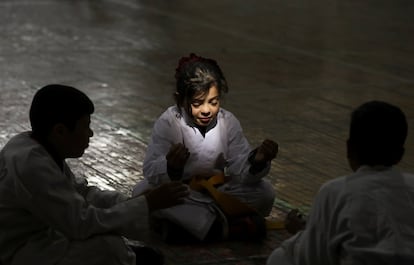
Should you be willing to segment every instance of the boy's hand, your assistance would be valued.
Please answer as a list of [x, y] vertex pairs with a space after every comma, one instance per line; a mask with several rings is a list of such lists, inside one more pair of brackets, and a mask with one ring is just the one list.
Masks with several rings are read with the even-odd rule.
[[267, 162], [275, 158], [278, 152], [278, 144], [271, 140], [267, 139], [263, 141], [263, 142], [257, 149], [256, 156], [255, 154], [254, 162], [259, 164]]
[[150, 211], [166, 208], [179, 204], [184, 203], [184, 198], [189, 195], [189, 191], [187, 186], [177, 181], [166, 183], [152, 190], [145, 194], [149, 210]]

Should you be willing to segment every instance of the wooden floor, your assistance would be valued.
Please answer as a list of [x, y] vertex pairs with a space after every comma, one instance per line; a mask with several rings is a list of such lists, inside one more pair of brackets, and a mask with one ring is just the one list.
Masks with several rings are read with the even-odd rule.
[[[80, 88], [92, 98], [96, 105], [93, 123], [95, 135], [83, 160], [72, 161], [76, 172], [89, 178], [90, 182], [103, 187], [129, 192], [133, 184], [142, 178], [142, 159], [154, 120], [167, 107], [173, 103], [174, 71], [179, 58], [192, 52], [216, 59], [226, 75], [230, 89], [223, 106], [238, 116], [251, 145], [258, 145], [265, 138], [275, 139], [280, 145], [279, 157], [273, 162], [270, 178], [277, 191], [276, 209], [299, 207], [306, 212], [321, 184], [330, 179], [350, 172], [347, 164], [345, 147], [351, 110], [366, 101], [375, 99], [388, 101], [401, 107], [408, 117], [410, 129], [406, 147], [407, 151], [400, 167], [405, 170], [414, 171], [414, 69], [414, 2], [402, 0], [386, 1], [329, 1], [325, 0], [305, 1], [274, 0], [256, 1], [214, 0], [210, 1], [118, 0], [5, 0], [0, 2], [0, 92], [1, 113], [0, 128], [0, 143], [4, 144], [12, 134], [28, 128], [28, 108], [35, 89], [50, 83], [63, 83]], [[262, 244], [259, 256], [232, 251], [228, 260], [207, 258], [203, 261], [191, 256], [191, 250], [182, 250], [189, 255], [179, 258], [171, 254], [170, 264], [214, 264], [220, 260], [226, 264], [264, 264], [265, 257], [284, 237], [284, 233], [271, 235], [272, 243]]]

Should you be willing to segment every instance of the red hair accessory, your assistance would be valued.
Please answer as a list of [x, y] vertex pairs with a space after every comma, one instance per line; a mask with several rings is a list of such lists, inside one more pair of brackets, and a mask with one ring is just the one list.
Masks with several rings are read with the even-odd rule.
[[181, 70], [185, 65], [196, 62], [203, 62], [211, 64], [216, 66], [217, 67], [218, 67], [217, 63], [215, 60], [207, 58], [202, 57], [197, 55], [193, 53], [189, 53], [191, 54], [187, 57], [182, 57], [179, 61], [178, 65], [176, 69], [176, 72], [175, 77], [178, 81]]
[[176, 71], [175, 78], [178, 79], [180, 71], [184, 66], [190, 63], [192, 63], [200, 61], [204, 61], [206, 59], [193, 53], [190, 53], [189, 57], [184, 57], [180, 58], [178, 65], [176, 69]]

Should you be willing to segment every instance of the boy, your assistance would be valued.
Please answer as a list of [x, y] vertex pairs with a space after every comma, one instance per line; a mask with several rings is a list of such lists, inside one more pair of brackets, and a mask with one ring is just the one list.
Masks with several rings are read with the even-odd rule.
[[93, 135], [90, 125], [90, 116], [94, 110], [93, 103], [84, 93], [75, 88], [61, 85], [48, 85], [37, 91], [33, 99], [30, 110], [30, 120], [32, 131], [19, 134], [12, 138], [4, 147], [0, 154], [0, 259], [2, 264], [40, 264], [44, 265], [53, 264], [123, 264], [134, 265], [140, 259], [146, 258], [145, 264], [162, 264], [162, 256], [158, 255], [149, 248], [135, 248], [136, 252], [146, 256], [138, 257], [125, 242], [124, 238], [146, 228], [148, 212], [178, 204], [187, 196], [187, 188], [178, 183], [172, 182], [139, 197], [128, 198], [124, 195], [117, 192], [99, 190], [95, 187], [88, 186], [85, 180], [76, 179], [64, 159], [81, 157], [88, 146], [89, 140]]
[[[407, 134], [407, 123], [404, 113], [397, 107], [384, 102], [372, 101], [362, 105], [352, 113], [349, 138], [347, 142], [347, 152], [349, 164], [354, 173], [347, 176], [329, 181], [322, 186], [315, 200], [306, 225], [305, 229], [283, 243], [281, 247], [275, 250], [268, 259], [267, 264], [354, 264], [414, 264], [414, 175], [399, 172], [393, 166], [399, 163], [404, 153], [404, 144]], [[295, 216], [290, 215], [289, 219], [295, 221]]]

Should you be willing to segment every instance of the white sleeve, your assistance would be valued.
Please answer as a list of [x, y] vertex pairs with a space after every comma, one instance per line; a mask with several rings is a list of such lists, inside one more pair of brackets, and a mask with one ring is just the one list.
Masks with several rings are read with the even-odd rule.
[[136, 224], [138, 219], [145, 227], [148, 216], [148, 210], [145, 197], [137, 197], [116, 204], [108, 208], [99, 208], [88, 203], [85, 199], [76, 189], [70, 176], [64, 174], [50, 156], [37, 151], [32, 151], [29, 155], [20, 161], [15, 161], [16, 175], [16, 192], [19, 200], [31, 214], [54, 229], [61, 232], [70, 239], [84, 239], [96, 234], [106, 233], [110, 232], [121, 233], [129, 224]]
[[75, 176], [65, 162], [65, 166], [64, 170], [65, 174], [72, 177], [75, 188], [85, 199], [89, 203], [96, 207], [103, 208], [108, 208], [124, 200], [128, 199], [128, 196], [121, 193], [117, 191], [107, 190], [102, 190], [95, 186], [90, 186], [85, 178], [77, 177]]
[[270, 169], [270, 163], [268, 163], [264, 169], [256, 173], [252, 174], [250, 171], [251, 163], [248, 161], [249, 155], [252, 150], [248, 141], [244, 135], [240, 123], [234, 115], [230, 113], [226, 113], [227, 132], [228, 138], [228, 164], [227, 168], [229, 175], [235, 176], [239, 176], [241, 182], [246, 183], [253, 183], [258, 181], [266, 175], [267, 175]]

